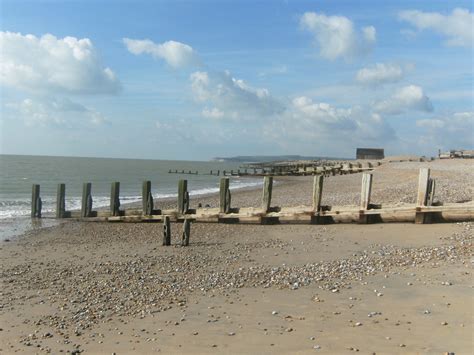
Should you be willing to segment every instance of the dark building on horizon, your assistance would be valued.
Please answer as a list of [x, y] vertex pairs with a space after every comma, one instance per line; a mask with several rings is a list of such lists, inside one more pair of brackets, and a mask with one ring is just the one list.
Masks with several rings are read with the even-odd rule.
[[356, 159], [384, 159], [384, 149], [378, 148], [357, 148], [356, 151]]

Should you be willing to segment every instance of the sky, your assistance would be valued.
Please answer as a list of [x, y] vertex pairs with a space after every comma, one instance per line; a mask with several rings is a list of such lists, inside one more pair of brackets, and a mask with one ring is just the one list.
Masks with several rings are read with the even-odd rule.
[[0, 0], [0, 154], [17, 154], [162, 159], [207, 160], [217, 156], [296, 154], [310, 156], [354, 157], [356, 147], [384, 148], [386, 155], [412, 154], [434, 156], [441, 150], [474, 148], [473, 52], [474, 40], [474, 18], [472, 1], [337, 1], [198, 1], [56, 0], [44, 1]]

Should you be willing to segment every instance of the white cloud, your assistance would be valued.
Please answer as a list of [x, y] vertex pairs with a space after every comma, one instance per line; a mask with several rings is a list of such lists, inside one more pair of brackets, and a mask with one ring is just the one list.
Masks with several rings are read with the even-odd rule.
[[191, 46], [177, 41], [167, 41], [161, 44], [154, 43], [153, 41], [147, 39], [143, 40], [139, 40], [126, 38], [122, 39], [129, 52], [136, 55], [144, 54], [149, 54], [158, 59], [164, 59], [172, 68], [179, 68], [195, 64], [199, 62], [198, 56]]
[[[282, 104], [272, 96], [266, 88], [254, 88], [246, 84], [243, 80], [232, 77], [231, 72], [204, 72], [198, 71], [191, 74], [190, 78], [192, 91], [196, 101], [208, 104], [212, 106], [214, 111], [214, 116], [219, 115], [219, 118], [225, 117], [229, 118], [246, 120], [265, 117], [281, 112], [284, 108]], [[210, 112], [203, 111], [204, 116], [209, 117]]]
[[303, 120], [310, 121], [328, 126], [330, 128], [335, 128], [345, 130], [351, 130], [355, 128], [355, 123], [351, 116], [351, 109], [346, 109], [336, 108], [326, 103], [313, 103], [312, 99], [302, 96], [292, 100], [293, 108], [296, 110], [297, 114], [303, 114], [299, 117]]
[[17, 112], [19, 117], [23, 119], [27, 125], [33, 126], [38, 125], [44, 126], [49, 125], [68, 125], [68, 126], [80, 124], [93, 125], [101, 125], [109, 121], [99, 112], [67, 99], [32, 99], [28, 98], [21, 101], [22, 102], [8, 104], [8, 107], [13, 109]]
[[282, 114], [278, 116], [269, 124], [262, 127], [263, 137], [270, 142], [278, 145], [285, 149], [289, 148], [305, 151], [338, 155], [348, 151], [352, 152], [357, 145], [385, 145], [396, 140], [396, 135], [392, 128], [379, 114], [371, 112], [370, 108], [355, 106], [343, 108], [326, 103], [315, 102], [307, 96], [301, 96], [293, 99], [289, 108]]
[[395, 92], [395, 94], [390, 98], [386, 100], [375, 103], [374, 107], [375, 111], [393, 115], [400, 114], [408, 110], [414, 110], [428, 112], [433, 112], [433, 106], [428, 96], [426, 96], [421, 87], [414, 85], [410, 85], [401, 88]]
[[387, 83], [391, 83], [399, 81], [404, 77], [405, 72], [405, 68], [397, 64], [376, 63], [376, 64], [370, 67], [366, 67], [359, 70], [356, 75], [356, 81], [363, 85], [374, 86]]
[[366, 54], [371, 51], [376, 41], [376, 29], [372, 26], [365, 27], [359, 32], [354, 29], [353, 22], [346, 17], [342, 16], [327, 16], [323, 14], [314, 12], [306, 12], [300, 19], [300, 26], [311, 33], [318, 44], [320, 49], [320, 55], [327, 59], [333, 60], [342, 57], [346, 59]]
[[409, 22], [419, 30], [432, 30], [448, 38], [445, 44], [452, 46], [459, 46], [472, 47], [474, 42], [474, 32], [473, 28], [474, 24], [474, 14], [467, 9], [455, 8], [450, 15], [445, 15], [435, 12], [424, 12], [416, 10], [410, 10], [399, 12], [399, 19]]
[[225, 113], [219, 109], [217, 108], [208, 109], [207, 107], [202, 110], [202, 116], [208, 118], [216, 119], [220, 119], [224, 117]]
[[0, 32], [0, 46], [1, 50], [0, 63], [0, 82], [5, 85], [30, 92], [48, 93], [91, 94], [109, 94], [118, 92], [120, 88], [120, 83], [111, 69], [103, 66], [99, 56], [90, 39], [86, 38], [80, 39], [73, 37], [58, 38], [48, 33], [40, 37], [29, 34], [24, 36], [20, 33]]
[[459, 112], [431, 119], [416, 120], [416, 126], [424, 129], [420, 136], [420, 140], [429, 147], [437, 147], [444, 150], [455, 149], [474, 149], [474, 111], [468, 111], [464, 112]]
[[416, 126], [426, 128], [443, 128], [445, 125], [445, 121], [438, 119], [422, 119], [416, 121]]

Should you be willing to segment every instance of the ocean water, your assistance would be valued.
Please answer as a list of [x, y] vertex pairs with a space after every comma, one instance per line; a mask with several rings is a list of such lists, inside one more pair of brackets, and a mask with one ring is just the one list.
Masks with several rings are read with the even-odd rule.
[[[219, 162], [207, 162], [185, 161], [95, 158], [30, 156], [0, 155], [0, 237], [20, 233], [31, 224], [34, 227], [38, 225], [26, 220], [30, 216], [31, 206], [31, 194], [32, 184], [40, 184], [40, 194], [43, 204], [42, 210], [44, 215], [53, 214], [55, 209], [57, 184], [66, 183], [66, 210], [80, 209], [83, 182], [92, 182], [93, 208], [108, 206], [110, 201], [110, 187], [112, 182], [120, 181], [120, 195], [121, 205], [141, 201], [141, 188], [143, 180], [150, 180], [152, 185], [152, 193], [155, 198], [164, 198], [177, 196], [178, 179], [187, 179], [189, 192], [191, 196], [216, 192], [219, 190], [219, 176], [202, 175], [212, 170], [237, 170], [239, 165]], [[236, 189], [257, 186], [262, 184], [262, 179], [231, 177], [230, 189]], [[168, 174], [169, 169], [173, 170], [198, 171], [199, 175]], [[19, 230], [12, 234], [12, 229]]]

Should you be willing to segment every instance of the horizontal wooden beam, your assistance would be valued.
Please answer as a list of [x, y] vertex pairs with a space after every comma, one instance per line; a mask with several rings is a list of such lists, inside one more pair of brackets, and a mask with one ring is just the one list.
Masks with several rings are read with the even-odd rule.
[[[231, 221], [246, 222], [261, 221], [262, 218], [278, 218], [283, 221], [292, 222], [311, 220], [311, 216], [329, 217], [340, 219], [344, 222], [345, 218], [355, 222], [359, 220], [360, 211], [358, 206], [334, 206], [328, 211], [315, 212], [312, 206], [299, 206], [297, 207], [283, 207], [276, 211], [265, 212], [264, 208], [240, 208], [236, 209], [231, 213], [222, 213], [219, 208], [204, 208], [193, 210], [193, 213], [184, 214], [178, 213], [177, 209], [161, 211], [164, 214], [158, 214], [147, 216], [139, 214], [129, 214], [121, 216], [111, 216], [105, 219], [111, 222], [157, 222], [162, 221], [165, 215], [169, 216], [171, 221], [181, 221], [188, 219], [198, 222], [220, 222]], [[462, 217], [466, 220], [474, 220], [474, 202], [465, 203], [451, 204], [443, 206], [432, 206], [418, 207], [411, 205], [392, 207], [386, 207], [378, 209], [368, 209], [363, 212], [367, 215], [379, 215], [382, 221], [386, 220], [389, 221], [414, 221], [415, 217], [415, 213], [436, 213], [441, 214], [441, 217], [448, 220], [452, 217], [456, 221]], [[100, 216], [94, 216], [93, 218], [100, 218]]]

